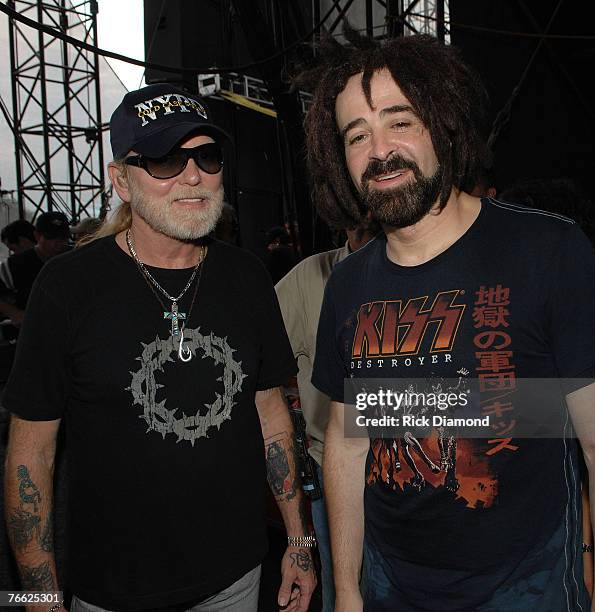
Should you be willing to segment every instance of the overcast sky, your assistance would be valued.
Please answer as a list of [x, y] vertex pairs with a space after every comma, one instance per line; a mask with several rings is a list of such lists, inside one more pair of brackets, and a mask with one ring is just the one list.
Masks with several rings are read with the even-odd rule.
[[[98, 43], [101, 48], [137, 59], [144, 59], [144, 45], [143, 0], [98, 0], [99, 9], [98, 18]], [[143, 74], [142, 68], [114, 60], [107, 60], [124, 84], [129, 90], [139, 88]]]

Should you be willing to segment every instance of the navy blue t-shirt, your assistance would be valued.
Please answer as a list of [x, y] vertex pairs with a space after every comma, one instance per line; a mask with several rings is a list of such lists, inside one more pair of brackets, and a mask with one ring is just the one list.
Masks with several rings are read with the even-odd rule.
[[[484, 198], [478, 219], [458, 241], [433, 259], [419, 266], [404, 267], [391, 262], [386, 255], [386, 238], [383, 234], [338, 265], [327, 284], [319, 325], [312, 383], [335, 401], [344, 402], [344, 378], [483, 378], [587, 378], [595, 375], [595, 255], [591, 245], [577, 225], [563, 216]], [[456, 439], [448, 450], [433, 431], [418, 446], [384, 439], [372, 440], [366, 463], [365, 514], [366, 541], [378, 552], [393, 580], [399, 610], [474, 610], [508, 591], [533, 589], [536, 603], [550, 587], [560, 594], [560, 603], [584, 597], [580, 556], [575, 554], [581, 535], [575, 441], [566, 439], [516, 439], [504, 413], [491, 439]], [[552, 609], [575, 609], [555, 602]], [[530, 603], [518, 609], [542, 609]], [[522, 570], [529, 558], [532, 570]], [[539, 574], [538, 586], [530, 577]], [[522, 581], [529, 587], [510, 584]]]

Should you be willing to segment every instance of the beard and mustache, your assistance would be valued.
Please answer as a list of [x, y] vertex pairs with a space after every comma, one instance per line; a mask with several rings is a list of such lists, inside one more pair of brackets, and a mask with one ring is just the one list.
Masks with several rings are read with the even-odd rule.
[[[439, 197], [442, 187], [443, 174], [440, 165], [432, 176], [426, 177], [415, 162], [396, 154], [385, 161], [373, 160], [369, 163], [362, 176], [361, 183], [362, 187], [361, 198], [372, 214], [373, 218], [382, 224], [398, 228], [408, 227], [418, 222], [429, 213]], [[411, 169], [415, 180], [409, 180], [403, 185], [389, 189], [380, 190], [370, 188], [370, 180], [376, 176], [387, 174], [404, 169]]]
[[[153, 197], [131, 184], [132, 195], [131, 206], [135, 211], [152, 229], [173, 239], [186, 241], [193, 240], [206, 236], [214, 229], [221, 215], [223, 207], [224, 191], [222, 186], [214, 192], [201, 187], [189, 187], [181, 188], [165, 197]], [[175, 200], [182, 199], [193, 199], [202, 198], [205, 202], [195, 208], [176, 207]]]

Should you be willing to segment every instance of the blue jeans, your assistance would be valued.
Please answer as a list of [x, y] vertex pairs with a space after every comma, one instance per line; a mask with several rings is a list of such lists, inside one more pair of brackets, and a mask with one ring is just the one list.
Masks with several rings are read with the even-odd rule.
[[323, 606], [323, 612], [333, 612], [335, 603], [335, 591], [333, 577], [333, 572], [329, 528], [325, 503], [322, 471], [319, 465], [315, 462], [322, 495], [320, 499], [313, 501], [311, 505], [312, 516], [317, 542], [318, 549], [321, 562], [321, 582]]
[[[583, 580], [582, 553], [579, 540], [565, 544], [565, 524], [561, 523], [559, 527], [542, 549], [531, 553], [508, 576], [504, 576], [501, 584], [486, 602], [473, 607], [473, 612], [589, 612], [590, 602]], [[367, 537], [364, 546], [364, 556], [362, 580], [364, 605], [364, 612], [419, 612], [422, 607], [410, 602], [406, 594], [398, 568], [391, 566], [371, 539]], [[427, 602], [423, 610], [441, 610], [448, 609], [440, 599], [432, 599], [431, 584], [427, 584], [424, 597]], [[410, 573], [410, 564], [406, 569]]]

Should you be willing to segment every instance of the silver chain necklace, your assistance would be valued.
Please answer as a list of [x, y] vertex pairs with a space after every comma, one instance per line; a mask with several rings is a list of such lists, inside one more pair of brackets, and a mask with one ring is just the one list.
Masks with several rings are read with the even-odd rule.
[[[172, 304], [170, 311], [167, 311], [165, 306], [155, 291], [153, 291], [164, 309], [163, 315], [164, 319], [171, 320], [171, 332], [173, 339], [179, 341], [178, 357], [183, 361], [189, 361], [192, 357], [191, 349], [184, 349], [183, 345], [184, 339], [184, 328], [187, 317], [186, 313], [179, 311], [178, 304], [192, 284], [200, 268], [205, 256], [205, 249], [201, 244], [201, 255], [184, 289], [175, 297], [171, 296], [158, 282], [152, 275], [145, 265], [139, 258], [134, 247], [133, 237], [130, 228], [126, 233], [126, 242], [129, 250], [135, 262], [141, 273], [148, 282], [150, 288], [154, 288], [160, 291], [166, 299], [170, 300]], [[191, 312], [198, 290], [198, 281], [190, 308]], [[183, 321], [182, 327], [180, 329], [180, 321]]]

